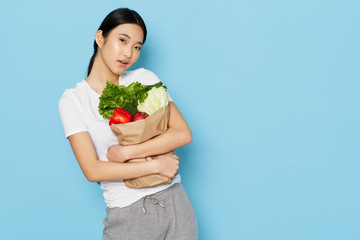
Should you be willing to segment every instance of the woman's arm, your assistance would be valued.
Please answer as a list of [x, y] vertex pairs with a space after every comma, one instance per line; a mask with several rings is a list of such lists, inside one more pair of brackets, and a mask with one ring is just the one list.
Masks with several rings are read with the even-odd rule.
[[95, 149], [90, 136], [88, 132], [79, 132], [68, 137], [73, 151], [81, 169], [88, 181], [92, 182], [107, 181], [127, 179], [134, 178], [156, 173], [172, 178], [176, 175], [179, 162], [177, 156], [169, 154], [161, 155], [160, 158], [155, 160], [137, 163], [122, 163], [99, 161]]
[[123, 146], [119, 144], [111, 146], [108, 150], [107, 157], [109, 161], [116, 162], [124, 162], [130, 159], [138, 158], [142, 158], [155, 155], [166, 153], [183, 146], [191, 143], [192, 139], [192, 135], [190, 129], [182, 115], [176, 106], [173, 102], [169, 102], [169, 106], [170, 114], [168, 130], [156, 137], [142, 143], [127, 146]]

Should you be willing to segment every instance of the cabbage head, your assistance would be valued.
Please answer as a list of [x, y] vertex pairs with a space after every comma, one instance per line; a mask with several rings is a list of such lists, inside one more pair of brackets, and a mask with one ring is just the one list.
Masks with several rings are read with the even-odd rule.
[[155, 112], [164, 107], [168, 105], [168, 96], [167, 92], [164, 87], [160, 86], [162, 87], [154, 87], [146, 93], [148, 94], [148, 95], [146, 99], [141, 103], [139, 101], [137, 108], [139, 112], [144, 112], [150, 115]]

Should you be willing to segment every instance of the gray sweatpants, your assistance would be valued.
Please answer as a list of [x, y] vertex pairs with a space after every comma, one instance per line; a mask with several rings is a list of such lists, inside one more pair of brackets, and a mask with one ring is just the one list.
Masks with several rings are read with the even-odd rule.
[[106, 208], [107, 215], [104, 221], [103, 240], [190, 240], [194, 240], [198, 239], [198, 232], [196, 218], [192, 206], [184, 189], [180, 183], [177, 183], [167, 189], [151, 195], [146, 196], [127, 207], [119, 208]]

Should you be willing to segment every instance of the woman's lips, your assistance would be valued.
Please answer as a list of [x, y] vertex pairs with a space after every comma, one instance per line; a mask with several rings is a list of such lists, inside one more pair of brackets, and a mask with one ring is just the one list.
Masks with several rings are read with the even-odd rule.
[[118, 61], [120, 64], [120, 66], [124, 66], [123, 67], [127, 65], [129, 63], [124, 61], [119, 60]]

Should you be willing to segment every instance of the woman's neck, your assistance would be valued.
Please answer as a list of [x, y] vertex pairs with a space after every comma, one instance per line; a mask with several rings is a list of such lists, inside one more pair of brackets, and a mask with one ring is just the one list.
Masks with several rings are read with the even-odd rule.
[[119, 75], [117, 75], [110, 71], [106, 65], [102, 62], [101, 63], [101, 58], [97, 58], [98, 56], [95, 59], [93, 66], [89, 75], [86, 79], [86, 80], [92, 89], [96, 92], [101, 95], [103, 90], [106, 86], [106, 82], [109, 81], [113, 83], [118, 85], [119, 83]]

